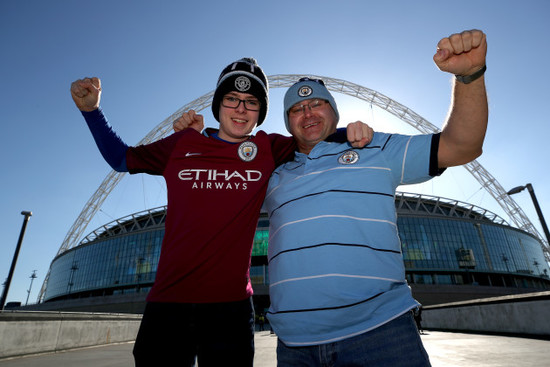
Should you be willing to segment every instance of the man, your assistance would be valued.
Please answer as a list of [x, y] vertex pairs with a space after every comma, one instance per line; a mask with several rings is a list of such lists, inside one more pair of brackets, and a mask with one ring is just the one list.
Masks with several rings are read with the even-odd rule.
[[[122, 172], [162, 175], [166, 179], [168, 198], [165, 231], [155, 282], [147, 297], [147, 304], [134, 349], [136, 367], [170, 365], [192, 366], [197, 358], [201, 366], [217, 366], [223, 364], [252, 366], [254, 351], [254, 314], [249, 269], [253, 239], [269, 176], [275, 167], [293, 155], [295, 145], [291, 138], [259, 131], [255, 136], [250, 135], [251, 131], [265, 120], [268, 108], [268, 80], [254, 59], [246, 58], [235, 61], [222, 70], [217, 83], [212, 105], [212, 112], [219, 124], [219, 129], [208, 129], [202, 134], [194, 130], [201, 130], [204, 121], [191, 111], [192, 127], [147, 145], [129, 148], [112, 130], [100, 107], [101, 81], [97, 78], [87, 78], [75, 81], [71, 86], [71, 93], [76, 106], [81, 110], [103, 156], [113, 169]], [[216, 328], [231, 332], [230, 336], [210, 332]]]
[[457, 75], [453, 88], [453, 100], [450, 113], [441, 133], [411, 136], [375, 133], [371, 143], [362, 149], [350, 149], [347, 144], [331, 142], [339, 116], [335, 101], [321, 81], [305, 78], [289, 88], [284, 99], [286, 127], [296, 140], [298, 148], [295, 159], [276, 169], [269, 182], [265, 203], [270, 219], [270, 233], [268, 254], [271, 306], [267, 316], [278, 338], [278, 366], [430, 366], [429, 359], [423, 347], [410, 311], [419, 305], [413, 298], [405, 279], [405, 272], [397, 229], [394, 196], [398, 185], [423, 182], [441, 173], [444, 168], [467, 163], [481, 154], [488, 117], [487, 100], [483, 74], [485, 70], [486, 38], [482, 31], [472, 29], [440, 40], [434, 60], [440, 70]]

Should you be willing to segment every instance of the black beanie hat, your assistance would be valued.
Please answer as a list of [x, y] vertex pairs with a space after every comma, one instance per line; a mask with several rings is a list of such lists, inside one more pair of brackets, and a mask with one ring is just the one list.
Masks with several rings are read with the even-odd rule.
[[234, 91], [251, 94], [257, 98], [261, 104], [257, 126], [261, 125], [267, 115], [268, 105], [268, 82], [267, 78], [262, 70], [258, 65], [255, 59], [251, 58], [243, 58], [228, 65], [221, 73], [218, 80], [212, 103], [212, 111], [215, 118], [219, 121], [219, 110], [222, 97], [229, 92]]

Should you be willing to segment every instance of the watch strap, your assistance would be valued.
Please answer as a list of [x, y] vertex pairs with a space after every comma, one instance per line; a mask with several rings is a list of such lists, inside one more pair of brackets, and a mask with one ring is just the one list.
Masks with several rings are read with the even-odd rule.
[[485, 72], [487, 68], [485, 64], [483, 67], [474, 73], [473, 74], [464, 76], [465, 75], [455, 75], [457, 81], [458, 81], [464, 84], [468, 84], [474, 81], [482, 76]]

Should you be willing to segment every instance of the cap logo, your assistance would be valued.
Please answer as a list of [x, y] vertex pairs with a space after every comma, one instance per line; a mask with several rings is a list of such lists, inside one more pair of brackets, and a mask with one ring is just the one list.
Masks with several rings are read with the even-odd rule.
[[357, 152], [356, 152], [352, 150], [344, 152], [338, 159], [338, 162], [345, 165], [354, 164], [359, 160], [359, 156]]
[[301, 87], [300, 87], [298, 91], [298, 95], [301, 97], [305, 97], [310, 96], [313, 92], [312, 88], [306, 85]]
[[255, 158], [258, 151], [256, 144], [250, 141], [246, 141], [242, 143], [241, 143], [238, 149], [238, 154], [241, 159], [246, 162], [252, 161]]
[[244, 92], [249, 90], [251, 86], [251, 82], [249, 78], [244, 76], [239, 76], [239, 77], [235, 79], [235, 88], [240, 92]]

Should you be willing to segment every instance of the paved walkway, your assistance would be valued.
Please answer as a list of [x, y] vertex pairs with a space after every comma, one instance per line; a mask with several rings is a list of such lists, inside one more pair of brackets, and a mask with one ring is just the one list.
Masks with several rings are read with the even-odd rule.
[[[541, 367], [550, 365], [550, 341], [533, 339], [472, 334], [427, 331], [422, 338], [431, 360], [433, 367]], [[134, 366], [131, 351], [134, 343], [125, 343], [100, 347], [95, 347], [60, 353], [4, 360], [0, 360], [0, 367], [48, 367], [71, 366], [84, 367], [130, 367]], [[276, 367], [275, 351], [276, 343], [276, 337], [268, 332], [257, 332], [255, 342], [256, 346], [255, 367]]]

